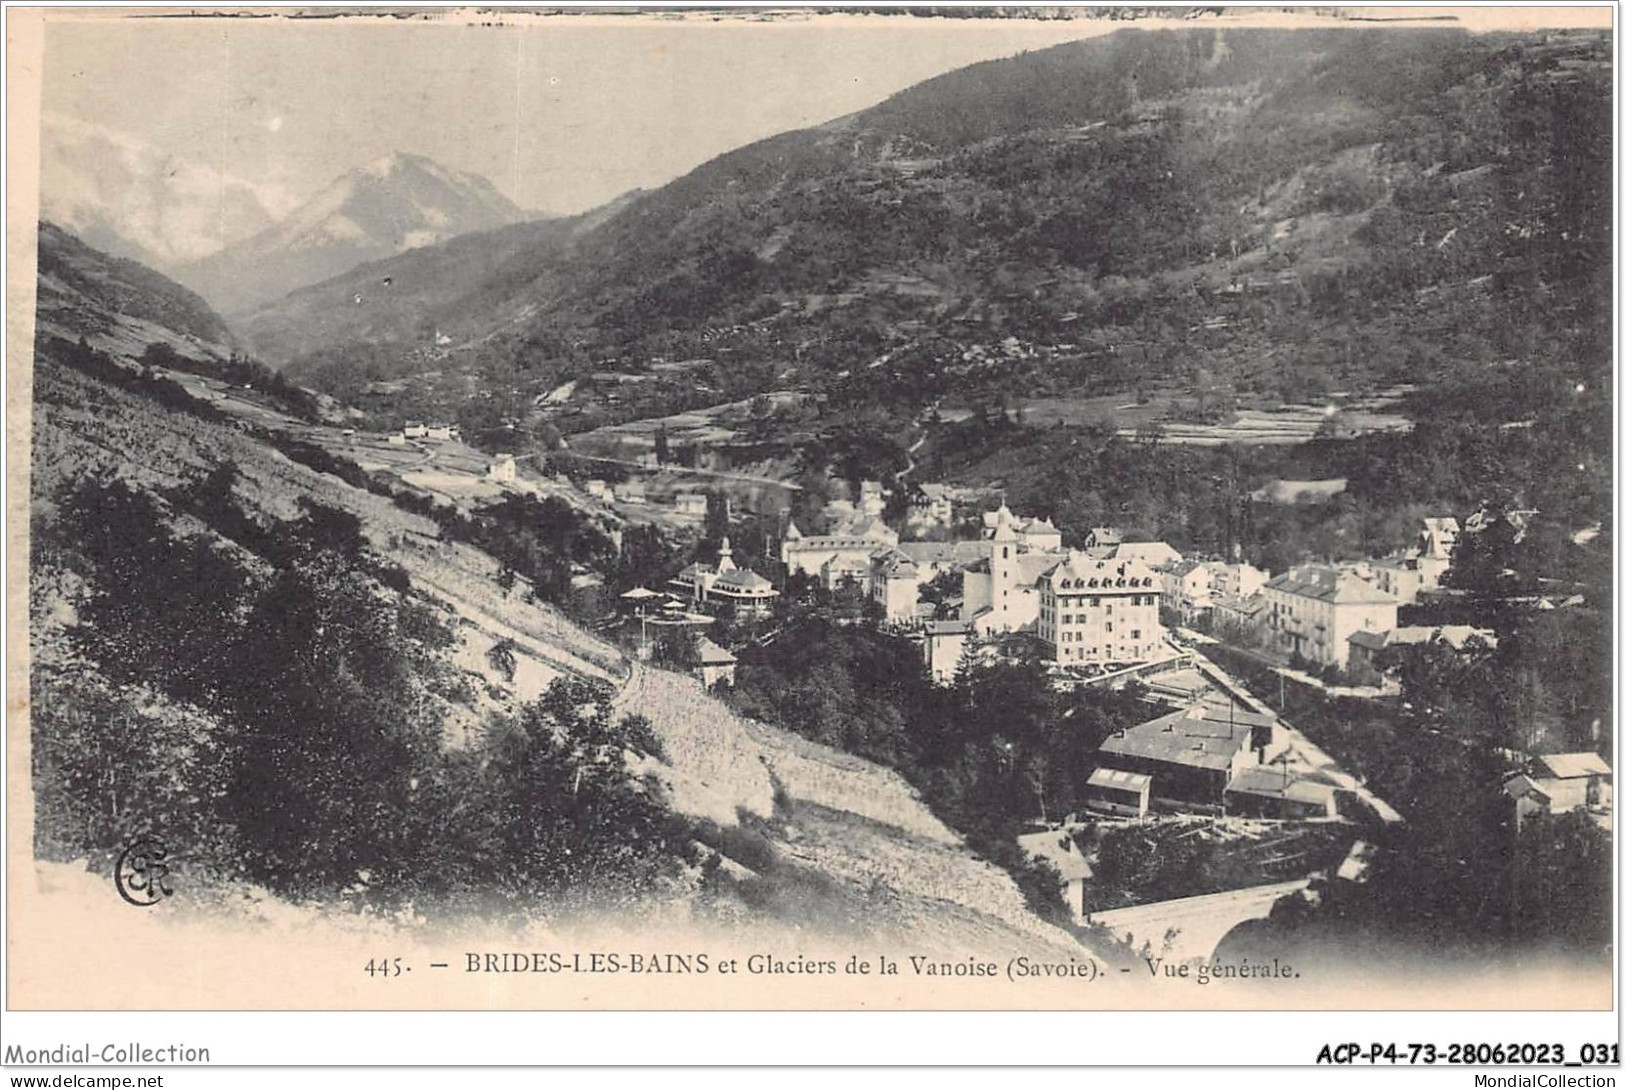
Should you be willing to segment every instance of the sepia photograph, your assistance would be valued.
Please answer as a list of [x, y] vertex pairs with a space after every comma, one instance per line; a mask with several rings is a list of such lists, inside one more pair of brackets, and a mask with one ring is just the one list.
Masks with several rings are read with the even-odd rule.
[[[28, 1010], [1610, 1010], [1614, 1002], [1614, 7], [603, 8], [8, 9], [7, 1007]], [[1500, 1042], [1495, 1064], [1618, 1063], [1617, 1040]], [[1490, 1063], [1471, 1043], [1436, 1040], [1437, 1063]], [[106, 972], [139, 950], [164, 972]], [[7, 1063], [75, 1062], [21, 1051]]]

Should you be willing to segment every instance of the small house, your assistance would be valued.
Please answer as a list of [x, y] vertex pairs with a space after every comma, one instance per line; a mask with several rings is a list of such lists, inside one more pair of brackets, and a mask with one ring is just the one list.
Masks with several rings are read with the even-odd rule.
[[489, 479], [501, 483], [510, 483], [516, 480], [517, 471], [515, 457], [511, 454], [504, 453], [496, 456], [489, 465], [487, 471]]
[[1599, 815], [1612, 814], [1612, 771], [1607, 762], [1594, 752], [1542, 755], [1536, 758], [1529, 769], [1510, 778], [1503, 787], [1503, 791], [1513, 802], [1516, 827], [1520, 830], [1532, 818], [1581, 810]]
[[1150, 802], [1151, 777], [1145, 774], [1129, 772], [1101, 766], [1092, 772], [1085, 785], [1085, 804], [1090, 810], [1120, 816], [1143, 817], [1149, 812]]
[[704, 636], [698, 638], [697, 643], [700, 676], [705, 687], [710, 688], [720, 683], [726, 683], [731, 686], [734, 682], [737, 658], [727, 650]]
[[1092, 868], [1077, 847], [1070, 833], [1064, 830], [1048, 830], [1019, 836], [1016, 843], [1035, 862], [1047, 863], [1057, 872], [1062, 885], [1063, 895], [1074, 921], [1080, 923], [1084, 921], [1086, 914], [1086, 883], [1094, 877]]

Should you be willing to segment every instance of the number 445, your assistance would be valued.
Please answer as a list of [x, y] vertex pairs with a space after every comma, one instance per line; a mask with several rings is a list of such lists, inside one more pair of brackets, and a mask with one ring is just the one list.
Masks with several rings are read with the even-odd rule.
[[381, 977], [385, 979], [402, 975], [406, 970], [403, 966], [401, 957], [386, 958], [369, 959], [364, 970], [369, 977]]

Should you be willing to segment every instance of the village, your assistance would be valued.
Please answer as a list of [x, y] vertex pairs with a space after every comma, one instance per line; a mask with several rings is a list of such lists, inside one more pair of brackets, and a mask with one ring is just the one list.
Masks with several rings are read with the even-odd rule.
[[[1380, 704], [1399, 699], [1398, 669], [1407, 648], [1429, 647], [1470, 662], [1495, 650], [1499, 635], [1488, 627], [1407, 622], [1405, 615], [1453, 595], [1447, 576], [1462, 540], [1490, 526], [1484, 512], [1422, 517], [1402, 553], [1339, 563], [1308, 563], [1271, 574], [1235, 558], [1187, 556], [1166, 542], [1132, 540], [1116, 527], [1098, 526], [1073, 543], [1048, 519], [1012, 511], [996, 494], [933, 483], [894, 488], [866, 479], [822, 505], [805, 531], [780, 501], [798, 486], [718, 470], [673, 466], [651, 452], [592, 477], [593, 461], [562, 453], [487, 454], [465, 444], [455, 425], [414, 422], [386, 435], [274, 419], [252, 394], [206, 382], [195, 391], [225, 411], [308, 438], [405, 487], [469, 508], [513, 493], [560, 499], [606, 526], [616, 547], [632, 525], [659, 526], [673, 542], [699, 541], [692, 558], [667, 579], [616, 593], [609, 623], [637, 660], [693, 672], [705, 687], [726, 693], [754, 647], [771, 642], [786, 611], [809, 608], [908, 642], [929, 678], [946, 688], [972, 666], [1036, 647], [1049, 685], [1058, 691], [1099, 688], [1140, 693], [1147, 715], [1101, 743], [1076, 813], [1032, 816], [1015, 845], [1058, 877], [1073, 922], [1105, 925], [1123, 938], [1163, 936], [1163, 953], [1205, 959], [1233, 925], [1266, 916], [1282, 896], [1311, 895], [1314, 880], [1361, 881], [1375, 854], [1371, 834], [1406, 818], [1293, 723], [1282, 708], [1290, 690]], [[1152, 836], [1205, 837], [1241, 862], [1222, 888], [1161, 900], [1096, 887], [1095, 868], [1103, 836], [1135, 827]], [[1612, 769], [1596, 752], [1519, 753], [1500, 800], [1517, 830], [1551, 816], [1579, 813], [1612, 831]], [[765, 526], [762, 572], [741, 561], [725, 529]], [[570, 586], [604, 592], [604, 574], [576, 563]], [[1574, 604], [1560, 597], [1517, 602], [1521, 608], [1551, 610]], [[1536, 511], [1502, 513], [1520, 531]], [[1272, 861], [1244, 885], [1250, 857]], [[767, 513], [748, 509], [771, 483]], [[1279, 851], [1307, 836], [1317, 850]]]
[[[928, 485], [914, 491], [903, 525], [933, 540], [905, 539], [882, 519], [887, 497], [879, 482], [864, 481], [851, 500], [831, 503], [819, 533], [807, 534], [789, 520], [778, 547], [782, 585], [737, 564], [726, 537], [713, 558], [693, 561], [661, 589], [637, 588], [622, 596], [647, 635], [649, 624], [709, 627], [716, 617], [766, 619], [790, 587], [863, 602], [862, 622], [911, 642], [933, 680], [947, 687], [972, 662], [1007, 654], [1007, 637], [1028, 636], [1040, 649], [1052, 687], [1138, 685], [1160, 712], [1104, 741], [1086, 785], [1087, 811], [1040, 821], [1017, 841], [1028, 855], [1055, 868], [1075, 921], [1105, 923], [1121, 934], [1158, 935], [1162, 924], [1185, 933], [1174, 952], [1206, 957], [1229, 925], [1268, 914], [1278, 897], [1305, 890], [1313, 877], [1361, 881], [1375, 851], [1359, 830], [1401, 824], [1405, 817], [1288, 721], [1274, 705], [1215, 661], [1220, 650], [1266, 667], [1286, 685], [1374, 703], [1399, 699], [1399, 668], [1405, 648], [1437, 647], [1465, 661], [1489, 654], [1498, 644], [1494, 630], [1463, 625], [1403, 623], [1401, 612], [1449, 591], [1445, 578], [1462, 535], [1483, 532], [1486, 517], [1432, 516], [1419, 521], [1411, 547], [1400, 554], [1338, 564], [1306, 564], [1273, 574], [1236, 560], [1184, 556], [1165, 542], [1128, 540], [1113, 527], [1096, 527], [1074, 546], [1046, 519], [1017, 514], [1002, 504], [961, 522], [949, 489]], [[1087, 846], [1104, 827], [1162, 823], [1188, 835], [1194, 821], [1222, 841], [1271, 841], [1290, 829], [1341, 826], [1351, 831], [1337, 863], [1282, 883], [1277, 871], [1255, 886], [1096, 912], [1089, 891], [1093, 872]], [[1583, 812], [1606, 832], [1612, 825], [1612, 770], [1595, 752], [1517, 754], [1518, 771], [1503, 783], [1503, 801], [1519, 829], [1544, 816]], [[732, 685], [744, 649], [699, 636], [694, 669], [709, 687]], [[1173, 926], [1204, 902], [1202, 929]], [[1561, 608], [1542, 599], [1528, 608]]]

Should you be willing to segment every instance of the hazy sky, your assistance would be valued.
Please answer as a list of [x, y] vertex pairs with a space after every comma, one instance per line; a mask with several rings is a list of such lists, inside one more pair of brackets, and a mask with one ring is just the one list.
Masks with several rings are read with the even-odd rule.
[[46, 37], [43, 108], [106, 126], [180, 156], [305, 198], [342, 171], [397, 150], [418, 152], [460, 169], [483, 174], [524, 207], [566, 212], [589, 208], [633, 187], [659, 185], [730, 148], [866, 107], [913, 83], [966, 64], [1114, 29], [1097, 24], [867, 18], [836, 24], [805, 18], [776, 22], [571, 17], [546, 23], [473, 26], [425, 20], [137, 19], [52, 22]]
[[783, 20], [568, 15], [539, 23], [508, 13], [491, 16], [501, 24], [466, 25], [435, 15], [330, 19], [250, 18], [83, 18], [58, 8], [47, 27], [43, 97], [44, 110], [94, 122], [174, 154], [303, 200], [341, 172], [396, 150], [422, 153], [456, 168], [483, 174], [524, 207], [555, 212], [582, 211], [633, 187], [659, 185], [724, 151], [777, 132], [815, 124], [868, 106], [911, 84], [969, 63], [1119, 29], [1125, 24], [1096, 20], [1054, 22], [799, 15]]

